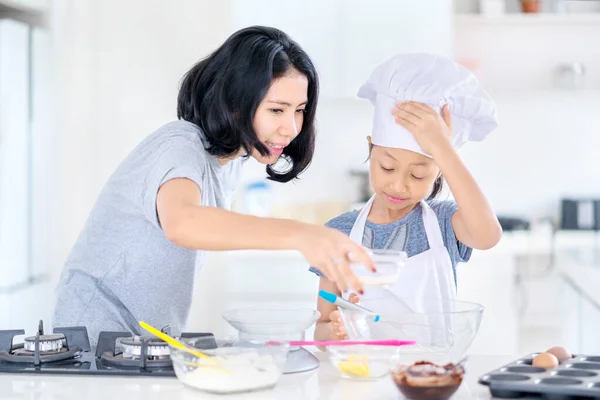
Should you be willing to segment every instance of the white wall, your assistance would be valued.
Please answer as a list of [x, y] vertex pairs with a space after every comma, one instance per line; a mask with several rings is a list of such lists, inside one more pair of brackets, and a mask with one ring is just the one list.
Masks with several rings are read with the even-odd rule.
[[229, 33], [229, 1], [193, 1], [129, 0], [125, 2], [114, 0], [53, 0], [50, 18], [52, 32], [53, 87], [56, 97], [52, 103], [55, 113], [50, 164], [51, 178], [49, 208], [52, 215], [50, 223], [55, 232], [50, 239], [50, 263], [56, 270], [60, 269], [90, 210], [96, 197], [109, 175], [135, 144], [162, 124], [176, 117], [176, 95], [180, 77], [191, 65], [218, 45]]
[[[598, 177], [600, 161], [596, 154], [600, 144], [600, 114], [596, 111], [600, 100], [600, 91], [575, 94], [555, 92], [530, 92], [517, 94], [503, 93], [493, 94], [498, 104], [500, 127], [482, 143], [468, 143], [459, 153], [482, 187], [497, 212], [532, 217], [553, 216], [557, 214], [560, 196], [600, 195], [600, 181]], [[336, 101], [322, 104], [320, 110], [320, 127], [314, 162], [298, 183], [291, 185], [277, 185], [275, 194], [279, 201], [290, 203], [331, 199], [342, 201], [356, 198], [358, 194], [356, 179], [349, 176], [348, 169], [360, 167], [367, 156], [366, 137], [370, 131], [371, 108], [367, 101]], [[250, 176], [257, 178], [263, 169], [256, 167]]]
[[[600, 125], [600, 115], [597, 111], [600, 97], [600, 20], [558, 18], [552, 19], [480, 20], [456, 19], [454, 34], [454, 51], [456, 60], [470, 65], [497, 102], [500, 125], [498, 129], [482, 143], [468, 143], [460, 152], [466, 164], [475, 176], [498, 213], [522, 215], [526, 217], [556, 216], [559, 211], [559, 201], [562, 196], [600, 195], [600, 181], [597, 177], [600, 170], [600, 160], [597, 156]], [[370, 131], [371, 106], [365, 101], [330, 101], [324, 100], [319, 109], [319, 134], [314, 162], [298, 184], [277, 188], [276, 197], [282, 202], [299, 202], [314, 199], [327, 199], [347, 200], [357, 195], [356, 179], [349, 176], [348, 169], [360, 167], [367, 154], [364, 138]], [[575, 61], [583, 63], [586, 71], [583, 90], [573, 92], [554, 88], [554, 73], [560, 64]]]
[[52, 4], [52, 10], [49, 16], [52, 68], [51, 91], [54, 95], [53, 101], [48, 104], [52, 111], [52, 128], [49, 140], [48, 162], [49, 190], [47, 194], [48, 198], [49, 225], [52, 229], [52, 234], [48, 232], [50, 268], [58, 272], [84, 221], [92, 202], [91, 188], [95, 186], [90, 178], [92, 169], [91, 155], [93, 150], [89, 119], [91, 114], [91, 100], [93, 92], [93, 49], [90, 45], [93, 41], [93, 10], [88, 2], [80, 2], [72, 0], [55, 0]]
[[92, 77], [94, 84], [93, 106], [95, 111], [91, 118], [90, 134], [93, 138], [95, 150], [94, 163], [97, 167], [94, 176], [97, 183], [104, 181], [123, 158], [139, 141], [165, 122], [176, 118], [176, 101], [179, 83], [182, 76], [195, 62], [204, 57], [221, 43], [230, 32], [230, 17], [229, 2], [190, 1], [130, 0], [125, 2], [117, 0], [94, 1], [94, 73]]
[[504, 95], [497, 95], [502, 124], [493, 136], [481, 144], [474, 144], [463, 152], [464, 159], [471, 167], [482, 188], [491, 200], [497, 212], [535, 217], [559, 214], [559, 198], [574, 196], [600, 196], [600, 180], [598, 174], [600, 163], [597, 152], [600, 147], [600, 116], [596, 110], [600, 100], [600, 92], [573, 94], [539, 92], [508, 97]]
[[[175, 117], [175, 100], [180, 77], [192, 64], [223, 41], [232, 30], [232, 2], [182, 1], [171, 2], [134, 0], [122, 2], [116, 0], [94, 1], [56, 0], [54, 4], [53, 25], [57, 30], [55, 42], [57, 104], [52, 191], [53, 226], [58, 230], [51, 257], [59, 267], [81, 227], [98, 192], [115, 167], [138, 142], [161, 124]], [[537, 24], [516, 26], [467, 24], [458, 21], [454, 34], [457, 59], [471, 62], [498, 102], [501, 127], [484, 144], [469, 144], [461, 153], [498, 212], [531, 215], [554, 213], [560, 196], [599, 193], [594, 174], [600, 165], [591, 159], [597, 146], [598, 115], [593, 108], [600, 98], [594, 92], [566, 97], [539, 91], [548, 86], [550, 70], [561, 60], [581, 60], [586, 63], [590, 87], [600, 90], [598, 43], [600, 27], [591, 25], [561, 24], [561, 28]], [[367, 101], [323, 98], [318, 113], [319, 134], [313, 164], [297, 183], [275, 186], [274, 198], [279, 204], [278, 210], [301, 208], [303, 203], [319, 201], [335, 204], [324, 213], [331, 216], [357, 199], [359, 182], [348, 173], [350, 169], [361, 167], [367, 155], [365, 137], [370, 131], [371, 108]], [[263, 166], [251, 164], [244, 174], [245, 181], [263, 177]], [[584, 187], [574, 181], [574, 176], [588, 182]], [[566, 132], [571, 133], [569, 142], [563, 140]], [[532, 54], [536, 57], [524, 57], [519, 54]]]
[[[457, 59], [467, 61], [474, 66], [475, 72], [498, 101], [500, 125], [496, 133], [482, 144], [465, 148], [464, 156], [498, 212], [538, 216], [558, 213], [558, 200], [563, 196], [600, 195], [600, 183], [597, 172], [600, 168], [596, 150], [599, 144], [600, 116], [597, 111], [600, 95], [600, 14], [577, 16], [544, 14], [525, 18], [512, 18], [492, 20], [459, 20], [455, 25], [455, 54]], [[561, 64], [581, 62], [585, 69], [580, 90], [572, 91], [556, 88], [556, 73]]]
[[[52, 166], [54, 179], [52, 196], [53, 224], [58, 229], [51, 257], [59, 268], [83, 224], [100, 189], [118, 164], [141, 139], [176, 116], [176, 98], [180, 79], [191, 65], [214, 49], [233, 31], [234, 17], [231, 1], [219, 2], [179, 0], [173, 2], [133, 0], [125, 2], [114, 0], [57, 0], [53, 3], [52, 22], [55, 64], [56, 120]], [[339, 103], [324, 102], [319, 114], [321, 132], [314, 164], [301, 182], [296, 185], [287, 185], [277, 198], [283, 202], [295, 194], [301, 193], [300, 200], [316, 199], [353, 201], [356, 191], [356, 182], [351, 180], [344, 170], [353, 163], [353, 154], [342, 154], [340, 158], [331, 159], [331, 151], [353, 135], [352, 144], [360, 143], [359, 154], [363, 148], [364, 130], [347, 131], [339, 128], [349, 124], [353, 127], [371, 125], [360, 111], [355, 117], [340, 112]], [[427, 22], [447, 31], [450, 25], [450, 7], [446, 4], [436, 19]], [[255, 166], [246, 171], [247, 178], [264, 176], [264, 166]], [[450, 51], [451, 43], [449, 39], [430, 46], [444, 53]], [[369, 110], [367, 104], [347, 102], [349, 109]], [[323, 189], [322, 176], [329, 184], [340, 177], [339, 184]], [[399, 41], [398, 48], [405, 48], [412, 40]], [[256, 16], [270, 9], [256, 6]], [[348, 50], [345, 54], [351, 62], [357, 56]], [[329, 37], [328, 45], [336, 47], [336, 37]], [[314, 50], [323, 57], [336, 55]], [[378, 0], [380, 6], [394, 1]], [[277, 21], [277, 14], [271, 14], [271, 21]], [[248, 19], [248, 24], [261, 22]], [[414, 13], [423, 11], [421, 6]], [[312, 46], [320, 42], [311, 41]]]

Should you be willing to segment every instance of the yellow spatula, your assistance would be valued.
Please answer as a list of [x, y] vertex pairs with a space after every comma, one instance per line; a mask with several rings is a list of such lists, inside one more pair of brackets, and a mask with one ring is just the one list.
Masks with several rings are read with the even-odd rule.
[[190, 348], [184, 344], [142, 321], [139, 322], [141, 327], [164, 341], [176, 347], [192, 354], [200, 358], [211, 359], [212, 358], [202, 353]]
[[[215, 366], [218, 366], [218, 363], [211, 357], [189, 347], [166, 334], [162, 332], [148, 324], [142, 321], [139, 321], [139, 325], [144, 329], [166, 342], [174, 346], [175, 347], [194, 355], [194, 356], [212, 361]], [[194, 366], [207, 366], [195, 363], [186, 363]], [[220, 366], [219, 370], [220, 369], [227, 373], [231, 373]]]

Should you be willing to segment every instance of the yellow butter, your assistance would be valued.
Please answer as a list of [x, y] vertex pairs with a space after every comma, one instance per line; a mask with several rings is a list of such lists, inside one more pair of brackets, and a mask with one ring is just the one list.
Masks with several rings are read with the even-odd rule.
[[341, 373], [362, 377], [366, 377], [370, 376], [370, 370], [368, 362], [366, 362], [368, 356], [350, 355], [348, 357], [348, 361], [344, 361], [338, 362], [338, 368]]

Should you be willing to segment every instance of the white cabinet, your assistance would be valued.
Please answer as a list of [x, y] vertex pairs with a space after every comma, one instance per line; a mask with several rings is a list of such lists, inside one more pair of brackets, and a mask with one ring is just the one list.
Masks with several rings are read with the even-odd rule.
[[582, 342], [581, 351], [587, 354], [600, 355], [600, 342], [598, 333], [600, 329], [600, 309], [597, 305], [592, 303], [587, 299], [583, 297], [581, 307], [581, 320], [580, 325]]
[[49, 127], [48, 86], [50, 82], [48, 48], [49, 50], [48, 32], [15, 20], [0, 18], [0, 288], [16, 287], [48, 272], [48, 247], [47, 240], [49, 208], [47, 202], [49, 195], [47, 156], [49, 143]]
[[[203, 268], [196, 275], [193, 301], [186, 330], [209, 331], [219, 335], [233, 335], [237, 332], [221, 317], [224, 312], [232, 308], [271, 305], [280, 305], [316, 309], [319, 279], [314, 273], [308, 271], [309, 266], [301, 253], [293, 251], [229, 251], [225, 252], [207, 252]], [[306, 331], [306, 338], [312, 338], [314, 330], [314, 325]]]
[[0, 20], [0, 272], [0, 288], [23, 283], [28, 278], [29, 258], [29, 231], [30, 227], [29, 208], [30, 202], [29, 179], [30, 175], [29, 132], [29, 114], [30, 110], [29, 95], [29, 27], [23, 23], [11, 20]]
[[32, 12], [45, 12], [49, 7], [49, 0], [0, 0], [0, 8], [7, 8], [21, 11]]
[[46, 15], [49, 10], [49, 0], [0, 0], [0, 18], [7, 18], [22, 22], [36, 26], [41, 26], [47, 24]]
[[561, 285], [560, 295], [560, 311], [559, 316], [561, 324], [561, 345], [565, 346], [575, 353], [596, 355], [600, 353], [600, 340], [598, 340], [598, 332], [600, 329], [600, 308], [590, 300], [590, 298], [583, 294], [574, 282], [563, 281]]
[[51, 214], [51, 208], [49, 204], [50, 195], [54, 189], [50, 183], [49, 158], [52, 144], [51, 131], [52, 122], [50, 109], [50, 85], [52, 81], [50, 74], [50, 33], [43, 29], [33, 28], [31, 35], [31, 119], [30, 123], [31, 135], [30, 149], [31, 159], [31, 172], [30, 177], [31, 187], [31, 256], [30, 263], [32, 277], [39, 277], [49, 272], [49, 247], [48, 236], [51, 231], [49, 219]]
[[518, 305], [514, 289], [515, 259], [513, 252], [501, 246], [487, 251], [474, 251], [469, 262], [457, 265], [458, 296], [459, 300], [475, 302], [485, 307], [481, 324], [478, 334], [468, 352], [472, 354], [517, 354], [519, 343], [519, 322], [516, 310]]
[[19, 12], [34, 14], [43, 13], [47, 11], [50, 7], [49, 0], [0, 0], [0, 10], [4, 10], [8, 11]]
[[233, 26], [235, 30], [251, 25], [259, 24], [277, 27], [287, 33], [303, 47], [316, 65], [321, 78], [322, 96], [329, 98], [356, 98], [357, 89], [368, 77], [376, 65], [398, 53], [405, 52], [430, 52], [451, 57], [452, 49], [452, 3], [444, 0], [422, 0], [418, 2], [411, 2], [410, 6], [396, 0], [373, 0], [368, 2], [356, 0], [333, 0], [329, 1], [307, 0], [300, 7], [298, 3], [269, 0], [258, 0], [254, 1], [234, 0], [232, 9], [233, 15]]

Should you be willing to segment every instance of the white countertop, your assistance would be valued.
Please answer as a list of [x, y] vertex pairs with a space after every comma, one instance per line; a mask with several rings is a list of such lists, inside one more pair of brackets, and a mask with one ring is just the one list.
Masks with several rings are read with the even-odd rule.
[[[142, 378], [120, 377], [22, 374], [0, 374], [0, 398], [4, 400], [23, 399], [64, 400], [125, 399], [129, 400], [219, 399], [229, 398], [242, 399], [259, 399], [263, 400], [278, 399], [292, 400], [301, 399], [398, 399], [402, 398], [389, 375], [375, 382], [364, 382], [352, 381], [339, 378], [337, 371], [329, 362], [325, 353], [314, 350], [322, 365], [316, 370], [300, 374], [284, 375], [277, 386], [272, 390], [227, 396], [206, 394], [185, 386], [173, 377], [146, 377]], [[480, 376], [516, 358], [512, 356], [494, 356], [474, 355], [468, 360], [466, 378], [453, 399], [491, 399], [488, 388], [477, 383]]]
[[557, 251], [555, 263], [558, 269], [565, 279], [597, 304], [600, 304], [600, 247], [579, 247], [571, 249], [563, 249]]

